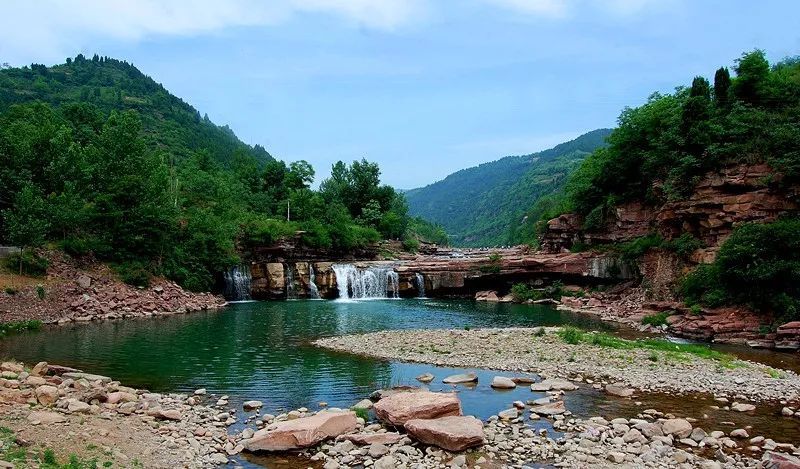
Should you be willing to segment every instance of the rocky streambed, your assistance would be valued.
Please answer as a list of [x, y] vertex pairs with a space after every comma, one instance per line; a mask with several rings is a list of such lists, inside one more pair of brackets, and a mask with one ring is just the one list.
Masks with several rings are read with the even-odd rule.
[[558, 328], [507, 328], [502, 329], [381, 331], [367, 334], [333, 337], [317, 340], [314, 344], [331, 349], [382, 358], [451, 366], [470, 367], [535, 373], [547, 377], [589, 377], [599, 381], [621, 384], [644, 392], [697, 393], [709, 393], [718, 398], [742, 402], [771, 400], [789, 402], [800, 400], [800, 377], [791, 371], [779, 370], [754, 362], [735, 360], [704, 358], [683, 351], [641, 348], [615, 348], [587, 343], [569, 344], [557, 334]]

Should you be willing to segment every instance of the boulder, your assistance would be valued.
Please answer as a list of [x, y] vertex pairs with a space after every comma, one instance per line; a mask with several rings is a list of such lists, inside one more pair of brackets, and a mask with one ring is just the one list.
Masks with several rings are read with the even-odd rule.
[[537, 383], [531, 384], [531, 390], [535, 392], [542, 392], [546, 391], [555, 390], [570, 391], [578, 389], [578, 386], [571, 382], [567, 380], [563, 379], [547, 379]]
[[423, 443], [437, 446], [446, 450], [456, 452], [482, 445], [484, 441], [483, 425], [477, 418], [470, 416], [452, 416], [433, 419], [413, 419], [406, 422], [405, 428], [409, 435]]
[[425, 373], [416, 377], [416, 381], [417, 380], [423, 383], [430, 383], [435, 378], [433, 374], [429, 373]]
[[167, 410], [159, 408], [156, 408], [149, 411], [148, 414], [150, 416], [160, 420], [164, 420], [181, 421], [181, 416], [180, 411], [175, 409]]
[[32, 412], [28, 415], [27, 419], [29, 423], [36, 425], [40, 424], [47, 425], [66, 422], [67, 419], [61, 414], [55, 412], [41, 411], [35, 411], [37, 412]]
[[137, 395], [129, 392], [122, 391], [110, 392], [106, 397], [106, 404], [117, 404], [127, 402], [136, 402], [138, 399]]
[[452, 375], [444, 378], [442, 382], [446, 384], [458, 384], [473, 383], [477, 383], [478, 379], [477, 375], [471, 372], [469, 373]]
[[516, 384], [511, 378], [499, 376], [495, 376], [492, 381], [491, 387], [497, 389], [511, 389], [516, 388]]
[[566, 412], [566, 409], [563, 401], [557, 401], [549, 404], [537, 405], [530, 408], [531, 412], [540, 415], [544, 415], [549, 416], [562, 414]]
[[85, 379], [89, 382], [100, 381], [104, 383], [109, 383], [112, 381], [110, 377], [99, 375], [81, 372], [66, 372], [62, 374], [62, 377], [71, 379], [76, 380]]
[[2, 362], [0, 365], [0, 371], [11, 372], [16, 374], [23, 373], [24, 369], [23, 365], [13, 362]]
[[688, 437], [692, 432], [692, 425], [685, 419], [676, 418], [674, 419], [669, 419], [663, 422], [662, 429], [664, 435], [673, 435], [680, 439]]
[[634, 394], [634, 390], [629, 388], [621, 387], [623, 386], [613, 385], [610, 384], [605, 386], [605, 391], [609, 394], [621, 397], [629, 397]]
[[377, 417], [381, 420], [392, 425], [401, 426], [410, 419], [432, 419], [442, 417], [461, 415], [461, 403], [456, 395], [449, 393], [419, 392], [415, 393], [398, 393], [385, 398], [375, 403], [374, 408]]
[[47, 375], [49, 368], [48, 363], [43, 361], [36, 364], [32, 369], [30, 375], [35, 376], [42, 377]]
[[249, 401], [245, 401], [243, 404], [243, 409], [246, 411], [250, 411], [255, 410], [260, 408], [264, 405], [261, 401], [255, 400], [251, 400]]
[[766, 467], [777, 469], [796, 469], [800, 468], [800, 458], [784, 453], [780, 453], [772, 451], [767, 451], [762, 457], [762, 461], [764, 462]]
[[37, 400], [42, 406], [46, 406], [48, 407], [54, 405], [57, 400], [58, 400], [59, 396], [58, 388], [54, 386], [50, 385], [43, 385], [36, 388], [35, 393]]
[[731, 409], [737, 411], [742, 412], [746, 412], [751, 411], [756, 409], [755, 405], [746, 403], [741, 403], [735, 402], [731, 405]]
[[269, 429], [263, 429], [256, 432], [244, 445], [247, 451], [282, 451], [306, 448], [317, 444], [329, 438], [333, 438], [356, 429], [359, 426], [354, 412], [337, 412], [323, 411], [311, 416], [288, 421], [279, 422]]

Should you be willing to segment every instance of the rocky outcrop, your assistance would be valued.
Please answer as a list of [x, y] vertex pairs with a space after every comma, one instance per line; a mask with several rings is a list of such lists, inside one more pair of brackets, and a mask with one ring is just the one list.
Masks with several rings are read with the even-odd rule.
[[800, 187], [782, 184], [782, 177], [765, 164], [732, 166], [715, 173], [711, 173], [698, 182], [690, 196], [683, 200], [667, 202], [659, 206], [647, 206], [637, 200], [616, 207], [612, 217], [602, 229], [589, 232], [582, 229], [582, 220], [574, 214], [564, 214], [548, 222], [547, 229], [541, 240], [542, 249], [547, 252], [564, 252], [577, 243], [596, 245], [630, 240], [656, 231], [667, 239], [674, 239], [685, 233], [689, 233], [702, 241], [706, 248], [695, 253], [693, 260], [697, 262], [710, 262], [718, 248], [736, 226], [746, 222], [771, 222], [783, 215], [800, 213], [798, 198]]
[[104, 264], [94, 263], [79, 265], [77, 261], [59, 252], [43, 250], [41, 254], [49, 259], [46, 278], [41, 279], [41, 291], [35, 286], [21, 288], [14, 294], [0, 292], [0, 322], [35, 319], [48, 323], [110, 319], [176, 314], [224, 307], [224, 298], [208, 293], [193, 293], [185, 290], [175, 283], [158, 277], [152, 279], [148, 288], [140, 288], [122, 283], [114, 272]]

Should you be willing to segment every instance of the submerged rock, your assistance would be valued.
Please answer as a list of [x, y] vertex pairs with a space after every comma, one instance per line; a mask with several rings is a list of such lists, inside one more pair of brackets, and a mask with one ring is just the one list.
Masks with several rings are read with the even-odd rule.
[[578, 386], [570, 381], [563, 379], [547, 379], [537, 383], [533, 383], [531, 386], [531, 390], [535, 392], [541, 392], [553, 390], [557, 390], [570, 391], [578, 389]]
[[390, 424], [402, 426], [409, 420], [416, 419], [430, 419], [449, 416], [461, 416], [461, 402], [455, 394], [426, 392], [398, 393], [385, 398], [375, 403], [374, 408], [377, 417], [381, 420]]
[[450, 451], [462, 451], [469, 448], [482, 445], [484, 441], [483, 425], [477, 418], [470, 416], [452, 416], [435, 419], [414, 419], [406, 422], [405, 429], [414, 438], [424, 443], [437, 446]]
[[416, 377], [416, 380], [421, 382], [424, 383], [428, 383], [432, 382], [435, 378], [433, 374], [429, 373], [425, 373]]
[[536, 414], [549, 416], [562, 414], [566, 412], [566, 409], [563, 401], [558, 401], [553, 403], [548, 404], [538, 405], [531, 407], [531, 412]]
[[469, 373], [452, 375], [444, 378], [442, 382], [446, 384], [456, 384], [477, 383], [478, 379], [477, 375], [471, 372]]

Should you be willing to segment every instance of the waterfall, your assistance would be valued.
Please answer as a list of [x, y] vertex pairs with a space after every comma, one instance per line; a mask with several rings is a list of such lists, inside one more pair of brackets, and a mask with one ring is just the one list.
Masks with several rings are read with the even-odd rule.
[[294, 279], [294, 272], [295, 268], [292, 264], [288, 263], [286, 265], [285, 283], [286, 285], [287, 299], [297, 299], [296, 285]]
[[312, 263], [309, 263], [309, 291], [311, 299], [320, 299], [320, 296], [318, 288], [315, 282], [315, 273], [314, 268]]
[[359, 269], [350, 264], [336, 264], [331, 267], [334, 270], [340, 299], [395, 298], [399, 298], [399, 276], [393, 269], [386, 267], [371, 267], [363, 269]]
[[421, 298], [425, 298], [425, 287], [424, 278], [423, 274], [419, 273], [415, 273], [415, 281], [418, 292], [418, 297]]
[[251, 284], [251, 274], [249, 266], [244, 265], [230, 267], [223, 275], [225, 283], [224, 295], [227, 300], [236, 301], [250, 300]]

